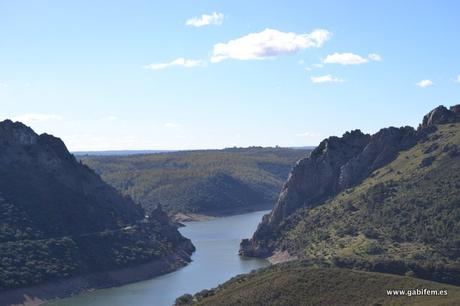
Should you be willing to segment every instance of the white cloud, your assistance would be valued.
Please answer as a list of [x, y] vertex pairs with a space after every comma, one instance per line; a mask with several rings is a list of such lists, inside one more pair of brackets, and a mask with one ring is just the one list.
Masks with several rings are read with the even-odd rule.
[[303, 60], [298, 60], [298, 62], [296, 62], [300, 65], [302, 65], [306, 62]]
[[27, 113], [29, 114], [25, 114], [17, 116], [12, 118], [13, 121], [19, 121], [23, 123], [28, 124], [42, 122], [52, 120], [58, 120], [62, 119], [62, 117], [57, 115], [50, 114], [36, 113]]
[[5, 83], [1, 82], [0, 82], [0, 88], [5, 88], [9, 86]]
[[295, 53], [301, 50], [314, 47], [320, 47], [332, 36], [329, 31], [322, 29], [314, 30], [313, 32], [304, 34], [298, 34], [291, 32], [283, 32], [273, 29], [266, 29], [257, 33], [251, 33], [245, 36], [223, 43], [219, 43], [214, 45], [211, 62], [216, 63], [226, 59], [249, 60], [256, 60], [271, 59], [283, 54]]
[[344, 82], [344, 80], [336, 77], [334, 77], [331, 75], [326, 75], [322, 76], [312, 77], [310, 78], [313, 83], [339, 83]]
[[164, 63], [150, 64], [143, 67], [147, 69], [158, 70], [159, 70], [177, 66], [188, 68], [197, 67], [197, 66], [201, 66], [204, 64], [203, 61], [199, 60], [186, 59], [181, 57], [167, 63]]
[[457, 77], [456, 82], [459, 83], [460, 83], [460, 73]]
[[382, 61], [382, 57], [378, 54], [374, 53], [370, 53], [368, 56], [368, 59], [372, 61]]
[[168, 122], [164, 124], [164, 127], [169, 128], [178, 128], [182, 125], [176, 123], [170, 122]]
[[417, 86], [423, 88], [429, 87], [434, 85], [434, 84], [431, 80], [425, 79], [427, 80], [421, 80], [420, 82], [416, 83]]
[[372, 53], [368, 54], [367, 58], [350, 52], [340, 53], [336, 52], [334, 53], [326, 56], [326, 57], [323, 61], [323, 63], [331, 64], [352, 65], [356, 65], [368, 63], [370, 61], [382, 61], [382, 57], [378, 54], [376, 53]]
[[194, 17], [186, 21], [186, 25], [189, 26], [199, 27], [209, 25], [220, 25], [223, 23], [224, 15], [221, 13], [214, 12], [211, 14], [204, 14], [199, 17]]
[[337, 52], [327, 56], [323, 61], [324, 63], [331, 64], [352, 65], [356, 65], [366, 63], [369, 61], [367, 59], [359, 55], [351, 53], [337, 53]]

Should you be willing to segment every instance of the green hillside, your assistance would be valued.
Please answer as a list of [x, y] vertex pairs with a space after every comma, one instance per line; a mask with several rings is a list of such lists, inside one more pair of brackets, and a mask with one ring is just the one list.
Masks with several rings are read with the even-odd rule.
[[[202, 291], [193, 296], [189, 295], [183, 295], [176, 300], [176, 305], [278, 305], [282, 306], [317, 305], [331, 306], [336, 305], [344, 306], [349, 305], [402, 305], [433, 306], [437, 305], [452, 306], [460, 304], [460, 287], [448, 285], [407, 277], [337, 268], [312, 267], [309, 263], [291, 262], [291, 263], [272, 266], [246, 275], [240, 275], [214, 289]], [[410, 292], [410, 296], [400, 296], [388, 295], [386, 290], [399, 289], [405, 290], [418, 289], [438, 290], [435, 292], [442, 295], [447, 292], [447, 296], [417, 296]]]
[[145, 209], [150, 210], [160, 202], [166, 211], [217, 215], [271, 208], [276, 199], [281, 188], [295, 162], [308, 154], [309, 149], [268, 148], [252, 147], [220, 150], [188, 151], [155, 154], [120, 156], [86, 156], [80, 157], [83, 163], [96, 170], [104, 180], [125, 194], [130, 196], [137, 202], [141, 203]]
[[[373, 262], [384, 262], [390, 260], [413, 262], [420, 264], [446, 266], [460, 272], [460, 166], [460, 123], [439, 125], [438, 130], [409, 150], [401, 152], [393, 162], [373, 172], [369, 177], [356, 187], [347, 189], [318, 207], [310, 209], [302, 209], [285, 221], [276, 242], [277, 249], [282, 249], [303, 258], [320, 258], [331, 259], [338, 257], [351, 261], [355, 258]], [[405, 271], [410, 274], [416, 271]]]

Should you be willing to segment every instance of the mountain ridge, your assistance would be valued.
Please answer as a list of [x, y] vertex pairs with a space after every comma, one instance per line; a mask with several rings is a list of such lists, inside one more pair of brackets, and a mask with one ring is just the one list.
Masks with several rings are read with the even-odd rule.
[[[403, 237], [402, 242], [408, 243], [419, 256], [427, 256], [425, 261], [412, 259], [415, 263], [447, 262], [458, 266], [458, 257], [455, 236], [459, 229], [452, 222], [458, 212], [458, 201], [460, 197], [455, 184], [459, 180], [453, 170], [459, 164], [457, 158], [460, 115], [460, 105], [447, 109], [441, 105], [426, 115], [417, 130], [409, 127], [383, 129], [370, 137], [358, 131], [347, 133], [341, 138], [332, 137], [325, 140], [306, 158], [298, 162], [291, 173], [272, 212], [263, 218], [252, 238], [241, 241], [240, 254], [245, 256], [268, 257], [277, 252], [287, 251], [295, 257], [308, 258], [325, 256], [329, 261], [340, 255], [346, 258], [373, 258], [381, 262], [395, 260], [397, 255], [390, 248], [401, 249], [396, 239], [397, 233]], [[400, 229], [406, 229], [411, 232], [421, 222], [426, 222], [425, 229], [450, 224], [451, 231], [442, 231], [449, 236], [441, 237], [437, 231], [425, 234], [449, 241], [443, 246], [416, 232], [412, 242]], [[421, 219], [409, 223], [395, 211], [403, 211], [408, 215], [425, 202], [422, 196], [428, 198], [440, 197], [434, 201], [432, 210], [422, 210]], [[428, 276], [423, 272], [425, 278], [433, 277], [439, 281], [455, 282], [458, 267], [451, 270], [447, 267], [443, 277]], [[389, 223], [406, 222], [390, 231], [383, 224], [377, 225], [380, 219]], [[366, 244], [369, 252], [381, 252], [381, 255], [356, 254]], [[449, 185], [439, 186], [434, 180], [431, 184], [430, 175], [442, 181], [448, 180]], [[451, 209], [451, 215], [442, 215], [443, 221], [437, 221], [436, 213], [443, 213], [447, 209]], [[372, 231], [378, 232], [386, 229], [380, 238], [373, 238]], [[421, 192], [415, 192], [419, 187], [415, 183], [428, 186]], [[428, 249], [436, 253], [431, 262]], [[355, 233], [348, 233], [345, 227], [351, 227]], [[351, 243], [355, 249], [346, 250], [346, 246]], [[359, 234], [366, 232], [365, 226], [369, 228], [367, 236]], [[436, 169], [448, 167], [444, 173]], [[340, 256], [336, 261], [345, 262]], [[410, 260], [404, 254], [402, 260]], [[354, 256], [345, 255], [349, 251]], [[437, 189], [431, 190], [435, 184]], [[382, 215], [383, 209], [387, 215]], [[333, 212], [340, 211], [342, 215]], [[413, 164], [416, 159], [419, 163]]]
[[[121, 269], [132, 268], [153, 262], [157, 268], [150, 270], [149, 276], [165, 273], [187, 264], [194, 249], [189, 239], [184, 238], [177, 230], [177, 225], [158, 207], [147, 213], [127, 196], [123, 196], [99, 177], [93, 170], [76, 160], [59, 138], [46, 134], [37, 135], [29, 126], [6, 119], [0, 126], [0, 301], [7, 297], [11, 303], [22, 303], [25, 297], [19, 293], [30, 287], [56, 281], [67, 281], [71, 284], [74, 277], [89, 280], [90, 275], [98, 272], [101, 276], [96, 283], [89, 281], [92, 287], [113, 285], [140, 279], [130, 277], [114, 279], [109, 276]], [[69, 291], [73, 293], [88, 289], [78, 287]], [[36, 294], [46, 296], [46, 289]], [[11, 296], [12, 290], [18, 294]]]

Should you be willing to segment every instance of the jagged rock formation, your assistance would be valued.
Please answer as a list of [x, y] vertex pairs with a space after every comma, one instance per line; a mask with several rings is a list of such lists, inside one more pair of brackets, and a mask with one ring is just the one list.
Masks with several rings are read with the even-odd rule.
[[439, 106], [424, 116], [422, 123], [419, 128], [420, 129], [426, 128], [433, 125], [440, 124], [452, 123], [460, 121], [460, 105], [456, 105], [449, 108], [448, 110], [445, 106]]
[[144, 217], [142, 209], [128, 198], [123, 197], [111, 187], [102, 181], [99, 176], [87, 167], [82, 165], [69, 153], [61, 140], [48, 134], [37, 135], [28, 127], [18, 122], [14, 123], [8, 120], [0, 123], [0, 191], [5, 200], [26, 212], [32, 221], [34, 230], [43, 233], [44, 237], [59, 236], [113, 229], [123, 225], [132, 223]]
[[[39, 284], [49, 281], [109, 271], [153, 262], [162, 267], [150, 271], [149, 276], [166, 272], [183, 265], [190, 260], [190, 256], [194, 249], [192, 243], [178, 232], [177, 227], [159, 207], [147, 217], [143, 209], [128, 197], [123, 196], [105, 182], [92, 170], [79, 162], [70, 154], [62, 141], [58, 138], [47, 134], [37, 135], [33, 130], [21, 123], [7, 120], [0, 123], [0, 293], [10, 289]], [[101, 281], [99, 285], [108, 286], [115, 283]], [[126, 279], [117, 282], [130, 281]]]
[[345, 133], [341, 138], [331, 137], [321, 142], [319, 146], [312, 152], [310, 156], [299, 161], [293, 169], [282, 191], [276, 204], [271, 213], [265, 216], [251, 239], [246, 239], [241, 242], [240, 255], [266, 257], [271, 255], [273, 250], [272, 239], [277, 236], [281, 224], [290, 216], [299, 209], [317, 206], [347, 188], [357, 185], [375, 170], [393, 161], [401, 151], [409, 149], [423, 139], [436, 128], [435, 125], [447, 123], [460, 122], [460, 104], [447, 109], [443, 106], [438, 107], [425, 116], [422, 123], [417, 131], [410, 127], [393, 128], [395, 127], [384, 128], [372, 136], [365, 134], [358, 130]]

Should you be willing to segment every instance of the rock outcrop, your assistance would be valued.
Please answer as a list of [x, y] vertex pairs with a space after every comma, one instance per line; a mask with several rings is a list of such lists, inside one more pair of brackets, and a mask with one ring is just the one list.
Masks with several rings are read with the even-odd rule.
[[269, 215], [264, 216], [252, 238], [243, 240], [240, 249], [240, 254], [247, 256], [266, 257], [272, 254], [271, 238], [276, 234], [283, 221], [300, 208], [313, 207], [344, 190], [358, 184], [375, 170], [389, 163], [395, 159], [400, 151], [409, 149], [424, 137], [428, 135], [437, 124], [451, 123], [460, 121], [460, 104], [449, 109], [441, 105], [425, 116], [422, 123], [417, 131], [410, 127], [395, 128], [395, 127], [384, 128], [372, 136], [365, 134], [358, 130], [345, 133], [341, 138], [331, 137], [321, 142], [319, 146], [312, 152], [310, 156], [299, 161], [292, 170], [275, 206]]
[[[161, 268], [156, 271], [150, 271], [149, 276], [168, 272], [187, 263], [194, 248], [189, 239], [184, 238], [177, 229], [177, 225], [159, 207], [147, 216], [143, 209], [128, 197], [122, 195], [106, 183], [92, 170], [75, 159], [60, 139], [47, 134], [38, 135], [30, 128], [21, 123], [8, 120], [0, 122], [0, 298], [6, 291], [43, 284], [47, 282], [82, 277], [96, 273], [103, 275], [118, 270], [152, 263]], [[120, 279], [119, 283], [129, 282], [132, 278]], [[106, 285], [113, 283], [101, 281]]]
[[434, 109], [426, 115], [424, 117], [422, 123], [419, 127], [419, 129], [427, 128], [427, 127], [438, 124], [444, 124], [449, 123], [460, 122], [460, 105], [453, 106], [448, 109], [441, 105]]

